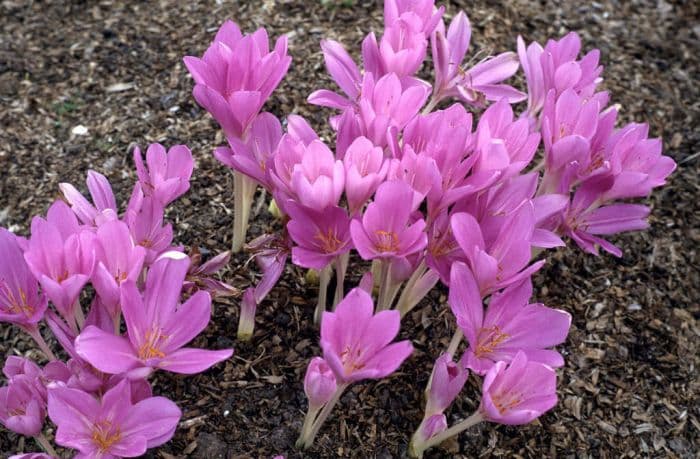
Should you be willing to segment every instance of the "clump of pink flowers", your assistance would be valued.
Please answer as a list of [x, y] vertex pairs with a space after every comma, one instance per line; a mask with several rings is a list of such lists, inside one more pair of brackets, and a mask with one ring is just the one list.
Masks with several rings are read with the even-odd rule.
[[[2, 369], [8, 384], [0, 389], [0, 423], [13, 432], [35, 438], [46, 454], [37, 452], [34, 457], [59, 457], [43, 432], [47, 417], [55, 426], [55, 444], [78, 451], [80, 457], [139, 457], [149, 449], [167, 442], [173, 435], [183, 413], [170, 399], [153, 395], [149, 376], [156, 370], [187, 374], [199, 373], [232, 356], [232, 349], [204, 350], [185, 346], [204, 330], [211, 319], [211, 295], [234, 295], [236, 290], [212, 276], [229, 260], [226, 252], [202, 264], [197, 251], [192, 259], [173, 243], [173, 228], [165, 219], [165, 207], [188, 191], [194, 163], [190, 150], [181, 144], [168, 150], [156, 143], [147, 148], [145, 164], [137, 147], [133, 152], [138, 178], [125, 209], [121, 213], [108, 179], [95, 171], [88, 171], [87, 185], [91, 200], [67, 183], [60, 184], [64, 199], [53, 202], [45, 216], [33, 217], [29, 238], [22, 238], [0, 227], [0, 320], [15, 325], [32, 337], [48, 362], [41, 366], [26, 357], [10, 356]], [[52, 332], [61, 352], [52, 349], [44, 338], [45, 326]]]
[[[411, 353], [410, 341], [391, 343], [399, 332], [400, 321], [439, 282], [449, 289], [449, 305], [458, 327], [449, 347], [437, 359], [426, 393], [426, 412], [411, 441], [410, 452], [415, 456], [479, 421], [509, 424], [525, 424], [556, 405], [556, 368], [566, 363], [555, 347], [565, 341], [571, 322], [569, 313], [532, 301], [532, 276], [546, 261], [543, 251], [573, 243], [596, 256], [600, 249], [620, 257], [623, 251], [605, 238], [617, 233], [647, 228], [649, 208], [630, 199], [646, 197], [670, 175], [676, 164], [661, 152], [661, 140], [650, 138], [647, 124], [617, 125], [617, 109], [602, 86], [598, 49], [581, 56], [581, 42], [576, 32], [542, 45], [518, 37], [513, 49], [464, 66], [472, 36], [467, 13], [460, 11], [447, 23], [444, 9], [430, 0], [385, 0], [383, 32], [370, 32], [361, 43], [361, 63], [354, 61], [342, 43], [323, 39], [320, 44], [327, 69], [338, 89], [319, 89], [307, 97], [310, 104], [332, 109], [328, 120], [336, 135], [334, 147], [323, 142], [305, 119], [290, 113], [284, 123], [261, 107], [290, 65], [284, 36], [271, 49], [264, 28], [246, 35], [230, 21], [223, 24], [203, 58], [184, 58], [195, 81], [194, 97], [221, 125], [229, 144], [216, 149], [215, 157], [233, 170], [235, 189], [234, 251], [242, 247], [253, 193], [258, 185], [274, 198], [270, 207], [282, 223], [278, 233], [261, 236], [247, 245], [263, 273], [260, 284], [244, 293], [238, 337], [252, 337], [255, 309], [282, 274], [286, 260], [318, 273], [319, 291], [315, 315], [324, 356], [311, 359], [304, 384], [310, 407], [297, 446], [308, 448], [348, 384], [364, 379], [383, 378], [394, 372]], [[480, 408], [466, 420], [450, 427], [444, 413], [461, 392], [470, 372], [483, 378]], [[353, 250], [366, 263], [352, 266], [367, 272], [360, 286], [346, 293], [345, 277]], [[425, 81], [417, 76], [431, 54], [434, 82]], [[522, 68], [527, 88], [513, 87], [513, 77]], [[335, 293], [327, 295], [334, 276]]]
[[[439, 282], [446, 290], [456, 329], [448, 347], [436, 358], [425, 392], [425, 409], [407, 448], [413, 458], [480, 422], [516, 425], [529, 423], [557, 405], [556, 369], [566, 364], [556, 347], [565, 341], [571, 324], [570, 313], [533, 301], [532, 276], [546, 263], [546, 251], [572, 242], [587, 253], [622, 256], [622, 250], [606, 238], [618, 233], [646, 228], [650, 208], [636, 201], [663, 184], [676, 167], [644, 123], [617, 124], [618, 109], [602, 86], [599, 50], [581, 55], [580, 38], [573, 32], [543, 45], [517, 38], [513, 50], [470, 61], [471, 28], [466, 12], [458, 11], [447, 24], [445, 10], [430, 0], [385, 0], [383, 31], [369, 33], [360, 45], [361, 62], [355, 62], [342, 43], [324, 39], [320, 44], [326, 67], [338, 88], [313, 91], [307, 102], [327, 109], [336, 142], [330, 146], [303, 117], [289, 113], [284, 120], [262, 109], [290, 67], [286, 36], [271, 45], [265, 28], [246, 34], [233, 21], [225, 21], [202, 57], [184, 57], [194, 82], [193, 97], [218, 121], [228, 142], [213, 153], [234, 175], [234, 215], [232, 251], [249, 250], [263, 276], [241, 295], [238, 337], [244, 341], [254, 336], [255, 311], [283, 274], [287, 260], [317, 276], [319, 289], [313, 318], [319, 326], [322, 354], [310, 360], [303, 383], [308, 409], [296, 447], [308, 449], [349, 386], [362, 380], [387, 378], [412, 355], [411, 330], [401, 330], [401, 321]], [[55, 426], [55, 442], [85, 457], [136, 457], [172, 438], [182, 411], [173, 401], [154, 395], [149, 378], [156, 370], [194, 375], [228, 359], [233, 351], [194, 348], [187, 345], [210, 323], [212, 296], [238, 295], [237, 289], [212, 276], [229, 262], [228, 251], [202, 263], [200, 252], [173, 245], [173, 228], [165, 219], [165, 207], [188, 191], [194, 163], [188, 147], [153, 145], [133, 152], [138, 181], [121, 211], [107, 178], [94, 171], [87, 172], [88, 199], [73, 184], [60, 184], [63, 198], [32, 219], [30, 235], [25, 238], [0, 228], [0, 320], [15, 325], [32, 337], [48, 362], [42, 366], [24, 357], [10, 356], [2, 369], [8, 384], [0, 389], [0, 423], [16, 433], [34, 438], [45, 451], [25, 457], [58, 457], [43, 431], [47, 416]], [[253, 197], [259, 187], [272, 198], [268, 209], [279, 219], [278, 231], [245, 242]], [[449, 426], [447, 412], [463, 390], [470, 375], [481, 380], [478, 410]], [[47, 325], [62, 349], [56, 353], [43, 338]], [[433, 82], [417, 77], [431, 55]], [[364, 273], [359, 285], [345, 285], [348, 270]], [[521, 68], [527, 88], [511, 85]]]

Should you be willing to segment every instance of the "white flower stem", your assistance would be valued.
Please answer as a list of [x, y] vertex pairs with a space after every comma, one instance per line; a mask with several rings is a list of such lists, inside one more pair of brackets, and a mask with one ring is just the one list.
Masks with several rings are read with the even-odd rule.
[[336, 281], [336, 286], [334, 299], [333, 304], [333, 311], [337, 304], [341, 301], [344, 296], [344, 282], [346, 274], [349, 257], [349, 253], [337, 256], [333, 263], [335, 267]]
[[49, 361], [53, 361], [57, 359], [54, 353], [53, 353], [41, 334], [40, 330], [39, 330], [37, 325], [32, 328], [23, 328], [33, 339], [42, 352], [43, 352]]
[[446, 352], [453, 357], [455, 354], [462, 340], [463, 336], [463, 331], [458, 327], [453, 336]]
[[391, 287], [391, 262], [387, 259], [382, 259], [380, 262], [379, 277], [379, 292], [376, 310], [377, 312], [390, 309], [391, 305], [389, 301]]
[[45, 452], [51, 456], [55, 457], [59, 457], [57, 453], [48, 440], [41, 432], [40, 434], [34, 437], [38, 444], [43, 448]]
[[443, 442], [448, 439], [479, 423], [484, 420], [484, 419], [480, 411], [477, 411], [468, 418], [423, 442], [418, 442], [417, 445], [414, 438], [409, 446], [409, 453], [412, 457], [421, 458], [424, 451]]
[[433, 94], [430, 99], [428, 103], [425, 107], [421, 113], [421, 115], [426, 115], [430, 113], [435, 109], [439, 102], [440, 102], [441, 98], [437, 97]]
[[237, 171], [233, 171], [234, 177], [234, 215], [232, 245], [232, 253], [236, 253], [240, 251], [245, 241], [251, 209], [252, 199], [256, 186], [253, 180]]
[[316, 308], [314, 314], [314, 324], [320, 324], [322, 316], [322, 312], [326, 310], [327, 296], [327, 292], [331, 274], [331, 268], [330, 264], [319, 271], [319, 290]]
[[413, 273], [406, 283], [395, 308], [400, 311], [402, 318], [423, 298], [415, 299], [413, 290], [416, 284], [427, 270], [427, 266], [424, 259], [422, 260], [419, 266]]

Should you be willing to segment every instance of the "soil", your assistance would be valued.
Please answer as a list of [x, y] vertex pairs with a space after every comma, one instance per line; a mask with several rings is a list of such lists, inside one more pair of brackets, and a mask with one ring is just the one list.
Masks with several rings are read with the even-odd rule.
[[[623, 258], [589, 256], [572, 247], [555, 251], [535, 279], [537, 300], [572, 312], [574, 320], [568, 340], [560, 349], [568, 362], [559, 375], [560, 404], [541, 419], [525, 427], [479, 425], [430, 453], [427, 457], [699, 457], [700, 277], [698, 251], [700, 224], [698, 165], [700, 110], [700, 3], [689, 1], [600, 0], [596, 2], [480, 1], [448, 4], [448, 17], [465, 7], [474, 28], [470, 55], [514, 49], [516, 35], [541, 42], [574, 29], [582, 35], [585, 49], [601, 48], [607, 86], [626, 121], [648, 121], [652, 135], [664, 137], [665, 151], [680, 164], [666, 187], [656, 191], [649, 201], [653, 209], [650, 230], [613, 238], [625, 249]], [[185, 143], [193, 149], [197, 162], [190, 192], [168, 211], [179, 243], [219, 253], [229, 247], [232, 216], [232, 175], [211, 156], [214, 147], [225, 143], [218, 127], [191, 97], [192, 82], [181, 60], [184, 55], [202, 55], [220, 23], [231, 17], [247, 31], [265, 25], [273, 36], [289, 34], [293, 68], [266, 108], [279, 116], [292, 112], [306, 116], [327, 137], [326, 112], [304, 102], [313, 89], [330, 86], [318, 44], [322, 37], [335, 38], [356, 51], [365, 32], [381, 30], [381, 6], [375, 1], [116, 1], [91, 2], [2, 0], [0, 10], [0, 224], [25, 235], [32, 215], [43, 213], [58, 195], [58, 183], [65, 181], [84, 186], [85, 174], [90, 167], [106, 174], [124, 203], [135, 178], [130, 152], [133, 145]], [[455, 325], [445, 307], [445, 290], [436, 289], [404, 323], [401, 336], [412, 340], [417, 351], [389, 380], [357, 384], [348, 391], [308, 453], [300, 454], [293, 447], [306, 407], [301, 381], [308, 360], [319, 353], [318, 332], [310, 320], [317, 292], [292, 265], [258, 311], [256, 333], [250, 343], [236, 343], [237, 301], [216, 303], [212, 323], [194, 345], [216, 348], [234, 346], [235, 357], [203, 374], [187, 378], [161, 373], [155, 378], [156, 392], [174, 398], [185, 414], [173, 440], [147, 457], [241, 458], [246, 457], [402, 457], [422, 414], [422, 392], [433, 359], [446, 347]], [[38, 356], [24, 335], [0, 323], [0, 353]], [[243, 289], [256, 278], [245, 254], [238, 254], [222, 278]], [[449, 413], [450, 423], [466, 417], [478, 404], [478, 388], [472, 379]], [[4, 455], [37, 449], [36, 444], [0, 430], [0, 450]], [[263, 211], [254, 220], [251, 234], [263, 233], [273, 220]]]

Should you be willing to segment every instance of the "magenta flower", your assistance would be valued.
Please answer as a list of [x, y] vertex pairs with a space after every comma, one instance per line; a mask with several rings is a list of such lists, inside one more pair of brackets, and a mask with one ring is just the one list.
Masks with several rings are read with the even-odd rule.
[[35, 387], [35, 380], [25, 375], [15, 376], [9, 380], [8, 386], [0, 387], [0, 421], [7, 429], [25, 436], [35, 436], [40, 435], [46, 414], [45, 402]]
[[[602, 198], [606, 200], [635, 197], [644, 197], [649, 195], [653, 188], [664, 185], [668, 176], [675, 170], [676, 165], [672, 158], [662, 155], [662, 144], [661, 139], [648, 139], [648, 124], [631, 123], [616, 131], [608, 140], [607, 151], [605, 155], [609, 157], [610, 169], [615, 179], [610, 189], [606, 190]], [[593, 157], [593, 163], [598, 158]]]
[[49, 389], [48, 411], [51, 419], [57, 426], [56, 435], [56, 443], [62, 446], [79, 450], [79, 457], [90, 457], [107, 459], [117, 457], [138, 457], [144, 454], [148, 448], [156, 447], [168, 441], [173, 435], [182, 414], [179, 408], [171, 401], [163, 397], [150, 397], [133, 404], [130, 385], [125, 379], [106, 392], [99, 401], [85, 392], [58, 384], [52, 385]]
[[343, 191], [345, 183], [345, 172], [342, 161], [336, 160], [332, 151], [321, 140], [314, 140], [306, 147], [299, 163], [295, 164], [291, 172], [291, 178], [290, 187], [294, 197], [304, 206], [320, 211], [337, 204]]
[[230, 252], [226, 251], [219, 254], [202, 263], [202, 257], [198, 248], [194, 246], [189, 253], [191, 264], [187, 274], [186, 280], [183, 286], [183, 291], [190, 294], [198, 290], [205, 290], [214, 298], [237, 296], [241, 293], [239, 290], [228, 284], [215, 278], [214, 274], [223, 269], [229, 264], [230, 258]]
[[439, 22], [446, 7], [442, 6], [436, 9], [434, 0], [388, 0], [384, 2], [384, 22], [385, 26], [389, 26], [393, 24], [401, 18], [409, 17], [419, 22], [418, 30], [427, 36], [431, 34]]
[[172, 147], [167, 151], [161, 144], [156, 143], [149, 145], [146, 154], [147, 168], [143, 161], [140, 149], [136, 147], [133, 153], [138, 177], [145, 196], [152, 196], [164, 207], [187, 192], [190, 186], [189, 182], [194, 166], [194, 161], [190, 150], [184, 145], [177, 145]]
[[97, 226], [105, 221], [117, 219], [118, 212], [115, 198], [110, 184], [105, 176], [89, 169], [86, 182], [93, 201], [91, 204], [73, 185], [66, 183], [59, 184], [60, 189], [75, 214], [82, 223], [89, 226]]
[[0, 252], [2, 256], [0, 260], [0, 321], [16, 324], [22, 327], [34, 328], [43, 317], [47, 307], [47, 299], [45, 295], [39, 293], [38, 284], [26, 262], [15, 235], [4, 228], [0, 228]]
[[350, 228], [352, 239], [355, 246], [363, 259], [386, 258], [394, 258], [405, 257], [423, 250], [427, 244], [427, 236], [424, 231], [426, 225], [422, 218], [410, 224], [414, 192], [410, 186], [402, 182], [385, 182], [377, 190], [374, 201], [368, 205], [361, 220], [352, 220]]
[[514, 357], [510, 364], [501, 361], [496, 363], [489, 371], [484, 378], [482, 389], [482, 400], [479, 410], [486, 420], [502, 424], [513, 425], [527, 424], [556, 405], [557, 401], [556, 388], [556, 373], [552, 368], [542, 363], [529, 361], [525, 353], [519, 351]]
[[304, 380], [304, 390], [311, 407], [319, 407], [328, 402], [335, 393], [337, 389], [337, 384], [335, 375], [332, 370], [322, 357], [314, 357], [309, 363]]
[[137, 282], [143, 267], [146, 251], [143, 247], [135, 245], [131, 237], [128, 226], [122, 221], [116, 220], [102, 224], [97, 230], [95, 241], [95, 249], [96, 263], [91, 278], [92, 283], [100, 299], [103, 306], [107, 308], [113, 318], [117, 316], [120, 294], [120, 288], [126, 281]]
[[53, 456], [43, 453], [23, 453], [25, 454], [13, 455], [8, 458], [10, 459], [58, 459]]
[[408, 184], [413, 190], [413, 198], [410, 204], [410, 208], [417, 209], [426, 197], [432, 193], [440, 193], [442, 179], [436, 161], [428, 155], [422, 154], [416, 154], [410, 145], [405, 145], [402, 150], [402, 155], [400, 160], [395, 158], [390, 161], [389, 170], [387, 176], [388, 181], [399, 181]]
[[386, 146], [388, 142], [388, 133], [390, 128], [401, 130], [415, 117], [426, 101], [430, 87], [420, 84], [403, 88], [401, 82], [396, 74], [391, 73], [387, 74], [375, 81], [374, 76], [370, 73], [365, 73], [362, 88], [362, 97], [359, 102], [358, 117], [362, 134], [369, 139], [376, 145], [382, 147]]
[[397, 310], [383, 311], [373, 314], [374, 305], [369, 294], [359, 288], [354, 288], [337, 306], [335, 312], [324, 312], [321, 327], [321, 345], [325, 360], [335, 373], [337, 379], [344, 383], [358, 381], [364, 379], [380, 379], [394, 372], [412, 352], [413, 348], [408, 340], [390, 344], [399, 331], [400, 321], [400, 314]]
[[437, 272], [444, 285], [449, 285], [450, 271], [452, 264], [457, 261], [466, 261], [464, 253], [454, 237], [450, 223], [451, 216], [445, 209], [435, 219], [429, 228], [427, 248], [425, 260], [428, 267]]
[[80, 229], [75, 216], [64, 202], [56, 201], [49, 209], [46, 220], [37, 216], [33, 218], [31, 226], [31, 237], [24, 255], [26, 261], [34, 276], [38, 280], [46, 294], [63, 317], [71, 321], [75, 313], [76, 302], [82, 289], [91, 276], [95, 262], [94, 249], [94, 233]]
[[[531, 202], [525, 202], [517, 210], [501, 221], [500, 229], [485, 233], [479, 223], [473, 216], [465, 212], [454, 214], [451, 221], [452, 232], [459, 245], [462, 249], [475, 276], [479, 290], [483, 296], [517, 282], [528, 277], [542, 266], [544, 260], [529, 265], [531, 258], [531, 245], [530, 241], [534, 228], [534, 209]], [[484, 238], [489, 235], [494, 239], [487, 244]]]
[[450, 306], [457, 319], [457, 324], [462, 330], [470, 345], [462, 358], [462, 364], [483, 376], [498, 361], [510, 362], [518, 352], [523, 352], [530, 361], [543, 363], [552, 367], [560, 367], [565, 363], [559, 353], [549, 348], [562, 343], [566, 338], [571, 322], [571, 315], [564, 311], [546, 307], [542, 304], [529, 304], [528, 300], [532, 293], [532, 285], [529, 279], [514, 284], [504, 290], [493, 295], [485, 314], [480, 293], [473, 275], [465, 264], [458, 262], [452, 266], [449, 297]]
[[432, 378], [426, 391], [427, 397], [425, 416], [429, 417], [435, 414], [443, 413], [451, 404], [460, 393], [469, 376], [469, 371], [460, 364], [453, 362], [451, 354], [444, 353], [436, 360], [433, 371]]
[[350, 235], [350, 220], [345, 210], [337, 206], [329, 207], [322, 211], [304, 207], [290, 201], [285, 206], [291, 219], [287, 224], [287, 229], [291, 238], [297, 245], [292, 248], [292, 261], [299, 266], [320, 270], [327, 266], [338, 256], [348, 252], [353, 247]]
[[182, 347], [203, 330], [209, 322], [211, 313], [211, 298], [207, 292], [198, 291], [183, 304], [179, 303], [182, 287], [189, 265], [189, 259], [181, 252], [170, 252], [153, 264], [149, 270], [143, 296], [132, 281], [125, 282], [121, 291], [121, 308], [127, 327], [128, 337], [117, 336], [90, 325], [75, 339], [75, 349], [80, 356], [100, 371], [111, 374], [128, 373], [131, 378], [145, 377], [154, 369], [162, 369], [178, 373], [191, 374], [198, 373], [231, 356], [232, 350], [213, 351]]
[[480, 107], [485, 106], [486, 100], [495, 101], [505, 98], [510, 103], [515, 103], [525, 99], [526, 95], [512, 87], [502, 83], [516, 72], [519, 66], [517, 55], [511, 52], [506, 52], [482, 61], [466, 71], [462, 69], [461, 64], [469, 47], [471, 36], [471, 29], [468, 18], [464, 12], [460, 11], [453, 19], [446, 34], [440, 30], [436, 31], [432, 40], [432, 53], [435, 66], [435, 74], [434, 99], [439, 100], [445, 97], [455, 97], [468, 104]]
[[[152, 197], [141, 196], [140, 185], [137, 184], [126, 212], [123, 218], [128, 227], [134, 244], [145, 249], [145, 265], [150, 265], [163, 253], [170, 249], [173, 238], [173, 229], [171, 223], [164, 223], [164, 207], [159, 201]], [[138, 196], [134, 199], [134, 195]]]
[[424, 25], [417, 15], [409, 13], [402, 15], [386, 27], [384, 34], [378, 45], [373, 37], [363, 42], [363, 56], [377, 56], [377, 59], [367, 59], [365, 63], [368, 71], [379, 77], [389, 73], [394, 73], [400, 78], [411, 76], [419, 70], [425, 58], [427, 43], [426, 36], [422, 30]]
[[269, 50], [269, 40], [266, 30], [262, 28], [249, 35], [243, 35], [237, 25], [229, 20], [222, 25], [214, 40], [201, 59], [190, 56], [184, 57], [184, 62], [196, 83], [193, 94], [198, 103], [214, 117], [229, 138], [245, 139], [248, 128], [266, 101], [285, 75], [292, 60], [287, 54], [287, 40], [284, 35], [278, 39], [273, 50]]
[[332, 108], [343, 109], [353, 106], [358, 100], [362, 83], [362, 78], [359, 69], [353, 60], [341, 44], [332, 40], [321, 40], [321, 47], [328, 72], [336, 83], [345, 94], [345, 97], [326, 89], [314, 91], [307, 99], [309, 103]]
[[557, 97], [569, 88], [584, 97], [589, 97], [594, 93], [597, 86], [602, 80], [601, 75], [603, 67], [598, 65], [600, 53], [597, 49], [590, 51], [581, 59], [577, 60], [581, 47], [580, 38], [575, 32], [571, 32], [558, 41], [549, 39], [544, 49], [536, 41], [526, 47], [522, 38], [518, 37], [518, 54], [526, 77], [528, 90], [528, 114], [536, 117], [543, 104], [548, 91], [555, 89]]
[[236, 171], [246, 175], [268, 189], [273, 189], [268, 174], [268, 169], [271, 165], [276, 150], [282, 135], [282, 127], [277, 117], [267, 112], [262, 112], [252, 122], [246, 141], [232, 137], [228, 139], [230, 147], [218, 147], [213, 155], [221, 162]]
[[345, 169], [345, 191], [351, 215], [361, 209], [366, 202], [374, 193], [386, 176], [390, 164], [384, 160], [384, 153], [382, 149], [373, 145], [371, 141], [365, 137], [360, 136], [355, 139], [344, 154], [343, 161]]
[[492, 105], [484, 112], [479, 120], [477, 131], [477, 149], [479, 153], [479, 159], [474, 167], [474, 172], [485, 170], [501, 170], [500, 180], [512, 177], [519, 173], [531, 162], [540, 143], [540, 134], [530, 132], [528, 119], [513, 120], [513, 112], [511, 106], [504, 98], [496, 103]]

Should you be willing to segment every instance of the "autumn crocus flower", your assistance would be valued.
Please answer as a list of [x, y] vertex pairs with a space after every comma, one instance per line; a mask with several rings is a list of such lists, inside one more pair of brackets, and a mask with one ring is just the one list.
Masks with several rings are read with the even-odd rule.
[[27, 436], [35, 436], [40, 435], [46, 413], [45, 401], [37, 391], [33, 378], [25, 375], [20, 375], [14, 377], [9, 380], [8, 386], [0, 387], [0, 421], [5, 427], [14, 432]]
[[47, 297], [39, 293], [38, 284], [24, 259], [21, 249], [17, 242], [16, 236], [4, 228], [0, 228], [0, 266], [0, 321], [15, 324], [28, 329], [35, 329], [38, 322], [42, 319], [47, 306]]
[[131, 237], [128, 226], [123, 221], [115, 220], [103, 224], [97, 229], [95, 243], [96, 264], [91, 277], [92, 283], [103, 305], [107, 308], [114, 319], [117, 313], [120, 294], [120, 286], [127, 281], [136, 282], [141, 274], [146, 253], [146, 248], [135, 245]]
[[105, 221], [118, 219], [118, 211], [115, 198], [110, 184], [105, 176], [89, 169], [86, 182], [93, 202], [88, 201], [74, 186], [68, 183], [61, 183], [59, 186], [65, 198], [78, 218], [84, 225], [93, 226], [97, 226]]
[[38, 216], [33, 218], [31, 226], [31, 235], [24, 257], [34, 276], [38, 280], [46, 294], [63, 317], [74, 325], [76, 320], [80, 323], [82, 313], [76, 305], [80, 292], [91, 276], [95, 262], [94, 251], [94, 234], [87, 230], [81, 230], [75, 216], [63, 201], [56, 201], [49, 209], [46, 220]]
[[194, 163], [191, 151], [184, 145], [176, 145], [167, 150], [161, 144], [155, 143], [148, 146], [146, 154], [146, 164], [144, 164], [140, 149], [135, 147], [133, 154], [137, 172], [142, 189], [146, 196], [152, 196], [165, 207], [170, 203], [185, 193], [189, 188], [189, 181], [193, 171]]
[[384, 160], [384, 153], [382, 149], [373, 145], [370, 140], [362, 136], [355, 139], [344, 154], [343, 161], [345, 169], [345, 192], [351, 214], [360, 209], [374, 193], [386, 176], [390, 164]]
[[402, 341], [390, 344], [399, 331], [400, 315], [398, 311], [383, 311], [373, 314], [374, 306], [371, 296], [362, 289], [356, 288], [349, 292], [337, 306], [335, 312], [324, 312], [321, 329], [321, 342], [324, 358], [336, 375], [337, 379], [345, 383], [368, 379], [380, 379], [394, 372], [411, 353], [413, 349], [410, 341]]
[[502, 424], [513, 425], [519, 425], [529, 423], [556, 405], [557, 401], [556, 388], [556, 372], [546, 364], [529, 360], [524, 352], [518, 352], [509, 364], [502, 361], [497, 362], [485, 375], [482, 388], [482, 400], [479, 410], [486, 420]]
[[243, 35], [237, 25], [231, 21], [226, 21], [219, 30], [213, 42], [201, 58], [189, 56], [184, 58], [185, 64], [196, 83], [193, 94], [198, 103], [210, 112], [223, 129], [227, 137], [245, 139], [248, 128], [266, 101], [285, 75], [292, 59], [287, 55], [287, 40], [284, 35], [277, 40], [274, 49], [269, 50], [269, 40], [266, 30], [261, 28], [251, 34]]
[[137, 184], [122, 221], [127, 224], [133, 243], [145, 249], [145, 255], [144, 264], [147, 266], [153, 263], [159, 256], [170, 248], [173, 238], [173, 229], [171, 223], [164, 223], [164, 206], [152, 196], [143, 196], [133, 197], [143, 192], [140, 191], [141, 186]]
[[498, 361], [510, 362], [517, 352], [523, 352], [530, 361], [543, 363], [552, 367], [561, 367], [564, 362], [560, 354], [549, 348], [561, 343], [566, 339], [571, 321], [571, 315], [567, 312], [546, 307], [541, 304], [529, 304], [528, 300], [532, 293], [532, 285], [529, 279], [514, 284], [502, 291], [493, 295], [485, 313], [477, 284], [469, 268], [459, 261], [452, 266], [449, 297], [450, 306], [457, 319], [457, 323], [467, 339], [469, 346], [462, 358], [463, 364], [477, 373], [483, 375]]
[[59, 384], [49, 386], [48, 410], [51, 420], [57, 425], [56, 436], [56, 443], [62, 446], [76, 449], [80, 452], [79, 456], [106, 459], [118, 457], [138, 457], [144, 454], [148, 448], [156, 447], [168, 441], [173, 435], [182, 414], [179, 408], [171, 401], [163, 397], [150, 397], [133, 404], [130, 385], [126, 379], [107, 391], [99, 400], [88, 393]]
[[304, 380], [304, 390], [309, 402], [310, 406], [316, 407], [320, 407], [329, 401], [337, 389], [337, 384], [335, 375], [323, 358], [315, 357], [309, 363]]
[[438, 29], [433, 36], [432, 42], [432, 54], [435, 65], [436, 80], [433, 92], [433, 100], [438, 101], [445, 97], [456, 97], [466, 103], [476, 106], [484, 107], [486, 100], [494, 101], [504, 98], [511, 104], [525, 99], [526, 95], [512, 87], [502, 83], [516, 72], [519, 66], [517, 55], [511, 52], [506, 52], [484, 60], [466, 70], [462, 69], [461, 64], [469, 47], [471, 36], [471, 29], [468, 18], [464, 12], [460, 11], [453, 19], [446, 33]]
[[326, 267], [338, 256], [349, 251], [352, 246], [349, 229], [350, 220], [345, 210], [337, 206], [329, 207], [324, 210], [320, 211], [302, 206], [293, 202], [288, 202], [286, 207], [291, 218], [287, 225], [289, 235], [296, 244], [292, 249], [292, 259], [298, 266], [320, 270]]
[[[535, 217], [532, 203], [528, 201], [523, 203], [513, 212], [500, 222], [499, 227], [488, 233], [484, 233], [478, 221], [471, 214], [464, 212], [457, 213], [452, 216], [451, 225], [453, 235], [466, 256], [469, 265], [476, 278], [480, 293], [484, 296], [528, 277], [543, 265], [544, 260], [530, 264], [531, 256], [531, 245], [530, 241], [534, 228]], [[485, 239], [486, 234], [493, 236], [487, 243]]]
[[120, 304], [127, 327], [128, 337], [117, 336], [94, 326], [89, 326], [75, 339], [75, 348], [77, 353], [100, 371], [111, 374], [129, 373], [131, 378], [143, 378], [155, 368], [185, 374], [198, 373], [231, 356], [232, 350], [213, 351], [182, 347], [207, 327], [211, 314], [211, 298], [207, 292], [199, 291], [194, 294], [183, 304], [179, 303], [182, 287], [189, 265], [189, 259], [181, 252], [169, 252], [151, 266], [149, 270], [143, 295], [139, 291], [134, 282], [128, 281], [122, 285]]
[[377, 190], [374, 201], [369, 204], [364, 212], [361, 220], [353, 220], [350, 228], [353, 241], [363, 259], [405, 257], [421, 250], [427, 245], [427, 236], [424, 231], [426, 223], [421, 219], [409, 224], [414, 202], [414, 191], [408, 184], [401, 182], [384, 182]]

